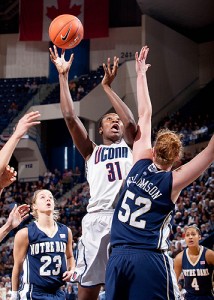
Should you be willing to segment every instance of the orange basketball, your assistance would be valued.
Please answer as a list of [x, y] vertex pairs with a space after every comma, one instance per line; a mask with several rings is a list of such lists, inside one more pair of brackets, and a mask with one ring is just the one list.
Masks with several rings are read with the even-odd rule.
[[49, 36], [52, 42], [58, 47], [64, 49], [68, 49], [76, 47], [81, 41], [83, 39], [84, 31], [83, 26], [81, 22], [76, 16], [67, 14], [62, 14], [64, 15], [60, 15], [54, 19], [51, 23], [49, 27]]

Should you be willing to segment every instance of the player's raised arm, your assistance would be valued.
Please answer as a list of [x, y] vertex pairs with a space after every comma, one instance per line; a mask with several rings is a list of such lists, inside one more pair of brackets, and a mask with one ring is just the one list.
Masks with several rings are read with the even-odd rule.
[[53, 51], [50, 47], [50, 56], [51, 60], [55, 65], [59, 73], [60, 93], [60, 104], [62, 112], [64, 118], [69, 131], [72, 137], [74, 144], [85, 159], [92, 153], [93, 149], [93, 143], [90, 139], [86, 130], [83, 124], [77, 115], [74, 108], [74, 104], [71, 96], [68, 84], [68, 74], [74, 58], [73, 54], [71, 54], [70, 58], [67, 62], [64, 57], [65, 53], [63, 50], [61, 56], [59, 56], [56, 46], [54, 45]]
[[24, 115], [19, 121], [12, 135], [3, 147], [0, 152], [0, 175], [3, 173], [7, 165], [8, 165], [15, 148], [22, 137], [28, 130], [31, 127], [40, 124], [40, 121], [38, 121], [39, 116], [40, 118], [40, 114], [38, 111], [34, 111]]
[[174, 171], [173, 172], [173, 195], [172, 193], [173, 198], [177, 198], [177, 194], [185, 187], [187, 186], [201, 175], [211, 164], [214, 160], [214, 136], [212, 136], [212, 137], [205, 149], [203, 150], [191, 160]]
[[113, 65], [111, 68], [111, 62], [109, 57], [106, 64], [103, 63], [103, 67], [105, 74], [102, 83], [103, 88], [115, 110], [122, 122], [124, 127], [124, 138], [126, 141], [128, 145], [132, 147], [136, 133], [137, 129], [137, 126], [133, 115], [131, 111], [128, 107], [122, 100], [115, 92], [112, 88], [111, 85], [117, 74], [118, 68], [119, 59], [115, 55], [113, 63]]
[[146, 73], [151, 64], [146, 64], [146, 61], [149, 50], [148, 46], [144, 46], [141, 50], [139, 56], [137, 52], [135, 55], [136, 64], [137, 82], [137, 92], [138, 114], [138, 131], [134, 143], [133, 149], [133, 153], [134, 163], [140, 159], [145, 158], [152, 158], [151, 147], [151, 125], [152, 107], [149, 94]]

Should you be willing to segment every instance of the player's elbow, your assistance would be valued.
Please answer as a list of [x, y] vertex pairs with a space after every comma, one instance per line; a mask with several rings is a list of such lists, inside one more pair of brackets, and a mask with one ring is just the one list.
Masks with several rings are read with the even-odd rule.
[[131, 118], [130, 117], [124, 125], [124, 130], [127, 131], [132, 132], [136, 132], [137, 130], [137, 125], [134, 119]]
[[139, 114], [139, 119], [141, 119], [145, 120], [149, 122], [151, 121], [152, 114], [152, 110], [148, 109], [148, 110], [143, 111], [140, 113]]

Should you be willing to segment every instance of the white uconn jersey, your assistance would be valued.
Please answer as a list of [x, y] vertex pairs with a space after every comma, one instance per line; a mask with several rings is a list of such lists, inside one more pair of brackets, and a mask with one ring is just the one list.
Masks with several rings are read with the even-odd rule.
[[89, 184], [91, 197], [88, 204], [87, 209], [88, 212], [93, 212], [102, 210], [111, 209], [114, 207], [115, 201], [124, 181], [130, 170], [132, 165], [132, 151], [123, 139], [118, 143], [114, 143], [110, 145], [100, 145], [95, 147], [91, 156], [86, 163], [87, 180]]

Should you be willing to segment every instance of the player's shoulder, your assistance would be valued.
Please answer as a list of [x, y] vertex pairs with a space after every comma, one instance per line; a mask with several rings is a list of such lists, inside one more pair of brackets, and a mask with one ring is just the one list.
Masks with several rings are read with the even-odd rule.
[[206, 248], [205, 249], [205, 254], [206, 262], [209, 264], [214, 265], [214, 251], [210, 249]]
[[16, 234], [15, 238], [17, 239], [15, 240], [20, 239], [24, 239], [28, 238], [28, 228], [26, 227], [24, 228], [23, 228], [19, 230], [18, 231]]
[[184, 252], [186, 250], [184, 250], [180, 252], [175, 256], [174, 260], [178, 262], [178, 261], [181, 262], [183, 258]]
[[132, 169], [137, 170], [143, 172], [144, 172], [144, 169], [143, 168], [147, 169], [150, 172], [156, 172], [157, 170], [154, 165], [152, 160], [149, 158], [142, 158], [144, 159], [140, 159], [135, 162], [132, 168]]
[[57, 221], [58, 222], [56, 222], [58, 227], [68, 227], [66, 225], [62, 223]]
[[57, 223], [58, 229], [60, 230], [64, 230], [68, 231], [69, 230], [69, 226], [68, 228], [65, 224], [58, 222]]

